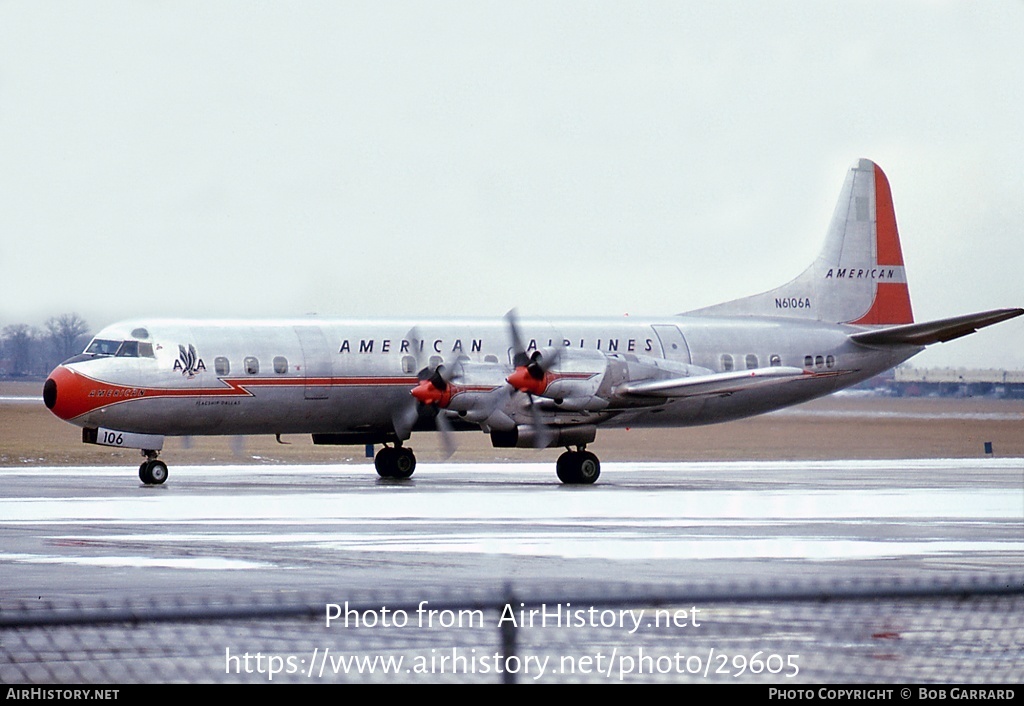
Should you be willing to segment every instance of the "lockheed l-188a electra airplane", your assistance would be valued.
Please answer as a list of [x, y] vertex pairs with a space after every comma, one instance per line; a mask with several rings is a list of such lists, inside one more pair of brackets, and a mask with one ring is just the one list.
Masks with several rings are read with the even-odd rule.
[[567, 484], [592, 484], [600, 474], [599, 459], [585, 448], [595, 441], [598, 427], [671, 427], [717, 423], [766, 412], [817, 398], [861, 382], [912, 357], [929, 344], [951, 340], [1024, 313], [1022, 308], [996, 310], [915, 324], [888, 180], [875, 163], [861, 159], [848, 173], [820, 255], [801, 276], [771, 291], [677, 315], [655, 318], [520, 320], [511, 312], [504, 319], [203, 321], [199, 320], [143, 320], [118, 323], [103, 329], [81, 354], [56, 367], [44, 385], [44, 403], [57, 416], [83, 428], [84, 442], [140, 449], [146, 458], [138, 472], [143, 484], [164, 483], [169, 469], [158, 457], [166, 436], [311, 434], [314, 444], [382, 445], [375, 457], [376, 471], [385, 478], [409, 478], [417, 462], [407, 443], [413, 431], [438, 430], [450, 453], [452, 431], [483, 430], [497, 447], [566, 447], [556, 464], [558, 479]]

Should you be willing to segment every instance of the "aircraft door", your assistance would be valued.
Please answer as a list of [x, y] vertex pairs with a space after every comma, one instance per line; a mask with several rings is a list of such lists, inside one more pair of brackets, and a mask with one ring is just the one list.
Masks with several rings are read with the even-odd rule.
[[675, 325], [653, 325], [652, 327], [661, 344], [664, 358], [689, 364], [692, 362], [689, 348], [679, 328]]
[[302, 349], [304, 366], [303, 370], [305, 381], [304, 395], [307, 400], [329, 399], [332, 379], [333, 375], [332, 358], [325, 336], [319, 326], [296, 326], [294, 329], [298, 337]]

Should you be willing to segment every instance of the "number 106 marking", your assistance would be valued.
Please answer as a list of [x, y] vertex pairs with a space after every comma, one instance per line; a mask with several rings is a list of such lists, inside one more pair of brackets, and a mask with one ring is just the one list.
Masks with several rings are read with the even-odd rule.
[[101, 440], [100, 443], [104, 445], [119, 446], [123, 445], [124, 442], [123, 433], [106, 430], [102, 430]]

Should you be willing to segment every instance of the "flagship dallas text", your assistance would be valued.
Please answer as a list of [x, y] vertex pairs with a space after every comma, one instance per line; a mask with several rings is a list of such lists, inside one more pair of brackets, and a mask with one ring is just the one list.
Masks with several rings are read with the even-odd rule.
[[[641, 628], [678, 628], [701, 627], [698, 607], [670, 609], [601, 609], [595, 606], [575, 607], [570, 603], [543, 604], [528, 607], [524, 602], [517, 607], [507, 602], [500, 612], [494, 625], [499, 628], [620, 628], [632, 635]], [[367, 608], [363, 606], [350, 606], [349, 602], [326, 604], [325, 627], [364, 628], [403, 628], [407, 627], [428, 628], [475, 628], [486, 627], [485, 612], [481, 609], [432, 608], [425, 599], [414, 610], [392, 609], [385, 606]]]

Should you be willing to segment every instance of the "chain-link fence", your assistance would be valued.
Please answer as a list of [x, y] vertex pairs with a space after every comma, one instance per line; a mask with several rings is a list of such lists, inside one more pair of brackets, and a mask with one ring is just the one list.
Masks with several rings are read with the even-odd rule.
[[6, 605], [0, 613], [0, 681], [6, 684], [336, 682], [719, 682], [797, 684], [816, 683], [1019, 683], [1024, 675], [1024, 575], [944, 584], [724, 585], [672, 589], [602, 588], [595, 592], [551, 593], [510, 586], [496, 592], [424, 596], [383, 593], [250, 602], [227, 599], [169, 605], [135, 600], [117, 604]]

